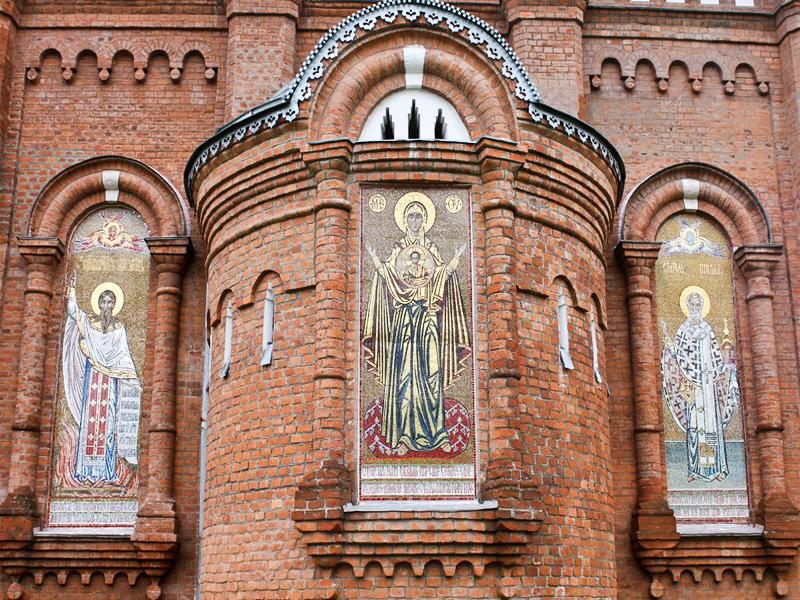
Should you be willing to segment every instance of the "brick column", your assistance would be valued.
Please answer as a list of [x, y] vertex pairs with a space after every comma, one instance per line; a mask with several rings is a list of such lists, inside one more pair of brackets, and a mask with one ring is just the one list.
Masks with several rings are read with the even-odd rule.
[[312, 450], [307, 473], [300, 485], [296, 498], [296, 511], [304, 512], [307, 517], [310, 511], [322, 508], [329, 519], [341, 515], [341, 507], [352, 499], [352, 475], [345, 462], [346, 364], [346, 332], [349, 315], [347, 301], [347, 260], [342, 259], [348, 255], [348, 224], [352, 206], [347, 198], [346, 179], [352, 153], [352, 142], [345, 140], [337, 140], [312, 145], [302, 156], [315, 178], [317, 195], [314, 201], [315, 227], [315, 250], [314, 265], [316, 286], [315, 291], [315, 347]]
[[501, 509], [528, 510], [532, 519], [535, 512], [536, 490], [524, 461], [523, 450], [518, 429], [520, 367], [516, 280], [517, 268], [515, 229], [515, 195], [514, 182], [518, 171], [525, 160], [525, 151], [510, 143], [483, 138], [478, 144], [478, 154], [481, 170], [480, 206], [484, 216], [487, 319], [490, 329], [488, 344], [488, 379], [487, 384], [488, 406], [489, 456], [483, 492], [487, 499], [497, 500]]
[[10, 471], [8, 494], [0, 506], [0, 538], [7, 540], [30, 540], [37, 513], [35, 493], [39, 447], [41, 403], [45, 368], [47, 357], [47, 340], [55, 271], [64, 254], [64, 245], [56, 238], [20, 238], [18, 242], [19, 250], [27, 265], [27, 277], [23, 300], [23, 315], [19, 346], [17, 393], [12, 427], [11, 460], [13, 467]]
[[634, 426], [636, 457], [638, 501], [634, 516], [633, 530], [637, 542], [646, 544], [663, 543], [670, 546], [677, 542], [678, 537], [674, 515], [667, 502], [666, 472], [665, 454], [662, 447], [663, 431], [663, 416], [657, 342], [654, 331], [653, 279], [655, 265], [660, 247], [660, 242], [621, 241], [616, 248], [618, 258], [623, 265], [626, 273], [631, 365], [633, 378]]
[[228, 21], [228, 39], [226, 89], [226, 121], [269, 100], [272, 95], [293, 77], [295, 70], [295, 44], [297, 21], [299, 14], [298, 0], [227, 0], [226, 5], [226, 14]]
[[[783, 245], [753, 245], [736, 248], [734, 258], [746, 280], [747, 286], [746, 300], [748, 315], [748, 330], [751, 344], [754, 381], [753, 390], [756, 420], [756, 433], [758, 460], [761, 475], [762, 495], [760, 507], [764, 514], [765, 531], [768, 536], [777, 530], [785, 530], [791, 522], [796, 530], [798, 512], [787, 495], [784, 462], [784, 441], [777, 359], [771, 278], [774, 267], [782, 259]], [[800, 532], [795, 530], [794, 537]]]
[[177, 354], [179, 335], [183, 272], [192, 247], [189, 238], [150, 238], [146, 240], [157, 274], [155, 331], [153, 339], [154, 357], [150, 381], [151, 389], [149, 426], [147, 432], [148, 445], [147, 484], [145, 497], [141, 498], [133, 539], [139, 541], [175, 542], [177, 538], [175, 523], [175, 503], [173, 492], [176, 421], [176, 390]]
[[510, 44], [529, 72], [535, 75], [535, 83], [544, 101], [554, 107], [573, 115], [583, 117], [585, 112], [583, 53], [583, 33], [582, 29], [586, 0], [501, 0], [501, 8], [509, 27], [508, 36]]

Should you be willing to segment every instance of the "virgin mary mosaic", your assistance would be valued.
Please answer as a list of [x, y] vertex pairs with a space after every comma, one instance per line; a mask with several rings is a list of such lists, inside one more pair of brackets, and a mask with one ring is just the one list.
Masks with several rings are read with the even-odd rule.
[[475, 498], [474, 404], [472, 350], [472, 291], [471, 220], [466, 192], [373, 190], [366, 192], [362, 212], [361, 353], [361, 405], [360, 486], [362, 499]]

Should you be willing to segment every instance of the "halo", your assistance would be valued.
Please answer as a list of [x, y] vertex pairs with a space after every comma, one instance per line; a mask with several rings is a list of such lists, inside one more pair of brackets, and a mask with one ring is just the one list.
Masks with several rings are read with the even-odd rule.
[[112, 282], [108, 281], [100, 284], [92, 292], [90, 301], [93, 312], [98, 315], [101, 313], [99, 306], [99, 299], [102, 293], [106, 291], [111, 291], [115, 296], [115, 304], [112, 310], [112, 315], [116, 316], [122, 308], [124, 303], [124, 294], [120, 286]]
[[400, 198], [395, 206], [394, 213], [395, 221], [399, 229], [405, 233], [407, 228], [404, 219], [405, 213], [408, 206], [413, 203], [417, 203], [423, 206], [426, 211], [426, 218], [425, 222], [421, 227], [426, 234], [431, 228], [436, 218], [436, 209], [433, 203], [429, 197], [423, 193], [419, 192], [408, 192]]
[[709, 313], [711, 306], [709, 295], [703, 288], [695, 285], [689, 285], [680, 293], [680, 304], [681, 310], [686, 317], [689, 317], [689, 310], [687, 304], [687, 298], [692, 293], [698, 293], [703, 299], [702, 317], [705, 318]]

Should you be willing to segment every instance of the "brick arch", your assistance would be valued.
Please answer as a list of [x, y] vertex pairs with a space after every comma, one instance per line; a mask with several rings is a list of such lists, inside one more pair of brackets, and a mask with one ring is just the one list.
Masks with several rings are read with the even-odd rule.
[[364, 124], [372, 109], [387, 95], [405, 87], [405, 68], [402, 49], [409, 45], [423, 45], [426, 49], [424, 67], [423, 88], [448, 98], [459, 113], [473, 139], [487, 135], [507, 139], [518, 139], [518, 134], [515, 116], [517, 108], [503, 77], [482, 55], [458, 38], [431, 31], [408, 28], [390, 28], [375, 36], [371, 36], [349, 49], [331, 68], [320, 83], [310, 111], [309, 139], [316, 140], [343, 137], [357, 139]]
[[67, 168], [48, 182], [33, 204], [28, 223], [28, 236], [67, 239], [75, 224], [92, 209], [106, 205], [105, 190], [102, 179], [102, 172], [109, 170], [120, 171], [119, 184], [119, 204], [128, 206], [139, 212], [148, 226], [151, 237], [181, 237], [189, 235], [189, 223], [187, 207], [175, 187], [153, 169], [135, 160], [114, 156], [89, 159]]
[[771, 228], [765, 210], [753, 192], [742, 182], [724, 171], [713, 166], [699, 163], [685, 163], [669, 167], [651, 176], [632, 190], [624, 201], [620, 210], [618, 235], [620, 240], [653, 241], [663, 223], [673, 215], [687, 210], [684, 200], [683, 179], [693, 179], [699, 181], [698, 207], [696, 212], [706, 215], [720, 225], [733, 246], [767, 244], [772, 242]]

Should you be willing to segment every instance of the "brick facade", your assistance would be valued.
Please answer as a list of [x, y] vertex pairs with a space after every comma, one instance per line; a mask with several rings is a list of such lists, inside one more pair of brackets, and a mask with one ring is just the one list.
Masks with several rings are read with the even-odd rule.
[[[0, 588], [8, 598], [300, 598], [773, 598], [799, 595], [800, 485], [800, 290], [799, 117], [800, 2], [672, 0], [501, 0], [455, 3], [459, 10], [426, 0], [383, 3], [277, 0], [68, 1], [0, 0]], [[470, 198], [473, 315], [478, 493], [474, 501], [460, 504], [358, 505], [361, 202], [370, 187], [410, 190], [458, 188]], [[149, 228], [150, 277], [144, 357], [136, 523], [128, 532], [54, 531], [46, 522], [54, 459], [71, 232], [89, 212], [110, 207], [109, 198], [137, 211]], [[737, 351], [752, 524], [747, 533], [687, 533], [668, 504], [654, 273], [660, 225], [685, 210], [702, 212], [721, 228], [731, 247]], [[358, 140], [376, 103], [408, 87], [408, 47], [425, 48], [421, 87], [449, 100], [461, 117], [471, 142]], [[274, 353], [270, 366], [260, 365], [265, 293], [275, 293]], [[558, 297], [565, 298], [572, 370], [559, 361]]]

